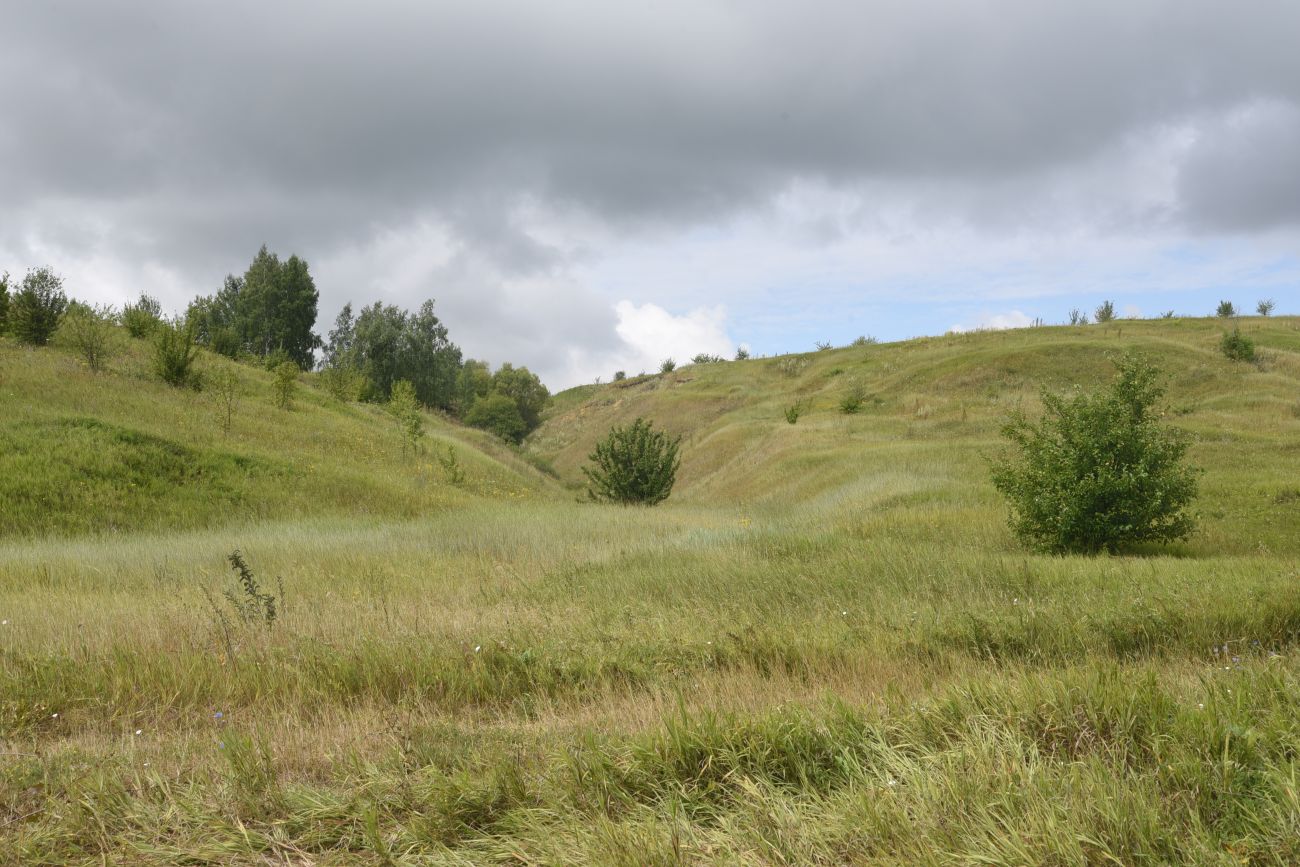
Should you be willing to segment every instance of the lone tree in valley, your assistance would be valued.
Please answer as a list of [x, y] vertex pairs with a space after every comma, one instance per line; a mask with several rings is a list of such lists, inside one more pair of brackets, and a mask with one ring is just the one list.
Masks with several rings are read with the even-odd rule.
[[1013, 529], [1022, 540], [1036, 549], [1059, 553], [1114, 552], [1141, 542], [1167, 542], [1188, 537], [1195, 525], [1188, 508], [1197, 493], [1197, 471], [1183, 463], [1190, 439], [1183, 431], [1163, 425], [1153, 408], [1163, 393], [1156, 368], [1130, 353], [1117, 361], [1118, 372], [1108, 387], [1094, 394], [1083, 393], [1067, 398], [1044, 391], [1041, 396], [1047, 413], [1035, 422], [1017, 413], [1002, 430], [1017, 452], [992, 464], [993, 485], [1010, 500]]
[[594, 466], [582, 469], [590, 483], [589, 494], [593, 499], [626, 504], [655, 505], [670, 495], [680, 463], [678, 453], [681, 437], [671, 438], [665, 433], [653, 430], [651, 423], [639, 418], [629, 426], [613, 428], [604, 440], [598, 443], [589, 458]]

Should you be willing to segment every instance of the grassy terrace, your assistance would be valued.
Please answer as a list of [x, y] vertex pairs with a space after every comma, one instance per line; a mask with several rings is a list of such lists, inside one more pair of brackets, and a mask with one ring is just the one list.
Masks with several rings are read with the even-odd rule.
[[[222, 435], [207, 396], [149, 382], [138, 354], [95, 377], [62, 352], [0, 345], [0, 864], [250, 864], [698, 863], [1287, 864], [1300, 857], [1300, 318], [1242, 320], [1263, 353], [1259, 366], [1230, 362], [1217, 351], [1222, 323], [1184, 319], [962, 335], [711, 365], [560, 394], [524, 456], [437, 418], [424, 456], [403, 456], [396, 426], [377, 408], [339, 404], [307, 385], [290, 413], [271, 407], [269, 375], [237, 367], [247, 386], [230, 435]], [[1203, 468], [1200, 532], [1186, 544], [1119, 557], [1047, 557], [1024, 552], [1011, 536], [984, 462], [1008, 410], [1034, 406], [1038, 387], [1090, 387], [1109, 376], [1108, 351], [1144, 349], [1168, 372], [1168, 420], [1194, 433], [1191, 460]], [[579, 503], [580, 467], [598, 435], [640, 415], [685, 436], [675, 496], [651, 511]], [[241, 598], [225, 556], [238, 547], [278, 605], [275, 623], [243, 622], [225, 593]], [[468, 477], [451, 485], [435, 457], [454, 445]], [[844, 416], [837, 405], [853, 389], [865, 397], [862, 412]], [[791, 426], [782, 411], [798, 401], [805, 414]]]

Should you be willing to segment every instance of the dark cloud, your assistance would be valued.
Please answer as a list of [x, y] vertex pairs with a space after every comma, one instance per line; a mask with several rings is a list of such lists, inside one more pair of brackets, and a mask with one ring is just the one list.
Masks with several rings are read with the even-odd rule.
[[[1209, 0], [1130, 0], [1084, 4], [931, 2], [801, 3], [732, 0], [630, 4], [587, 2], [305, 2], [190, 4], [164, 0], [8, 0], [4, 16], [6, 50], [0, 54], [0, 251], [19, 258], [49, 249], [151, 264], [206, 292], [264, 242], [324, 264], [344, 249], [369, 250], [384, 233], [437, 223], [471, 268], [441, 260], [423, 275], [461, 316], [501, 316], [517, 333], [506, 346], [532, 359], [555, 351], [548, 338], [536, 336], [517, 287], [536, 277], [554, 281], [531, 310], [558, 311], [613, 340], [608, 312], [600, 323], [584, 320], [591, 291], [561, 288], [574, 256], [593, 254], [580, 243], [556, 244], [519, 216], [521, 205], [622, 233], [699, 225], [762, 209], [797, 182], [914, 197], [918, 213], [1012, 227], [1054, 220], [1132, 226], [1147, 219], [1245, 231], [1297, 220], [1300, 4], [1271, 0], [1226, 4]], [[1095, 170], [1095, 161], [1172, 129], [1185, 129], [1190, 141], [1167, 207], [1130, 206], [1131, 178]], [[1086, 203], [1051, 180], [1083, 166], [1092, 182]], [[401, 266], [378, 258], [369, 264], [378, 282], [400, 283]], [[812, 217], [813, 235], [849, 232], [838, 220]], [[335, 284], [330, 300], [357, 293]]]

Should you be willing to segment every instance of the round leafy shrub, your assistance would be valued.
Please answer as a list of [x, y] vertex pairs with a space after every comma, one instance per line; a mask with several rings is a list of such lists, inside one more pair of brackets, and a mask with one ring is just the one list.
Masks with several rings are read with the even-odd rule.
[[1118, 372], [1109, 387], [1092, 394], [1078, 394], [1069, 399], [1043, 391], [1046, 414], [1035, 422], [1017, 413], [1002, 431], [1018, 452], [992, 464], [993, 485], [1011, 502], [1013, 529], [1022, 540], [1036, 549], [1057, 553], [1115, 551], [1141, 542], [1167, 542], [1188, 537], [1194, 528], [1194, 518], [1187, 510], [1197, 493], [1196, 471], [1183, 463], [1189, 443], [1186, 433], [1163, 425], [1153, 408], [1163, 393], [1156, 369], [1139, 357], [1127, 354], [1117, 362]]
[[48, 268], [29, 270], [10, 301], [7, 316], [9, 330], [21, 342], [36, 346], [47, 345], [54, 334], [68, 305], [68, 300], [62, 289], [63, 280]]
[[493, 392], [487, 396], [476, 400], [464, 418], [465, 423], [495, 434], [508, 442], [519, 444], [527, 432], [527, 425], [515, 400], [508, 396], [499, 392]]
[[584, 467], [583, 471], [590, 483], [589, 494], [593, 499], [628, 504], [655, 505], [670, 495], [680, 463], [678, 453], [681, 437], [670, 438], [666, 433], [654, 430], [650, 422], [638, 418], [630, 426], [613, 428], [603, 441], [598, 443], [589, 458], [594, 466]]
[[1249, 338], [1241, 334], [1239, 330], [1235, 329], [1231, 332], [1225, 333], [1220, 343], [1221, 350], [1226, 357], [1235, 361], [1253, 361], [1255, 357], [1255, 349], [1254, 342]]

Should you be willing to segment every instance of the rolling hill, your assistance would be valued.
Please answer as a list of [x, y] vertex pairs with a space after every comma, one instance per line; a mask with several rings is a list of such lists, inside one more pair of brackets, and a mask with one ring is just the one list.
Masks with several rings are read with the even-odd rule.
[[[561, 392], [523, 453], [431, 415], [426, 453], [404, 455], [394, 423], [378, 408], [337, 402], [307, 383], [290, 412], [273, 407], [268, 374], [239, 366], [244, 397], [228, 435], [207, 395], [152, 383], [137, 345], [106, 375], [92, 375], [61, 350], [0, 349], [0, 864], [911, 864], [1294, 863], [1300, 859], [1300, 805], [1295, 798], [1300, 709], [1300, 318], [1241, 320], [1262, 351], [1257, 365], [1228, 361], [1217, 349], [1224, 322], [1180, 319], [966, 334], [716, 364]], [[1191, 461], [1203, 469], [1199, 532], [1185, 543], [1115, 556], [1048, 556], [1027, 551], [1014, 540], [985, 466], [1008, 412], [1036, 408], [1038, 389], [1092, 388], [1110, 376], [1109, 353], [1132, 349], [1149, 354], [1167, 373], [1166, 420], [1192, 433]], [[639, 416], [683, 437], [683, 462], [674, 496], [653, 510], [586, 503], [580, 469], [599, 436]], [[467, 475], [454, 485], [436, 458], [453, 446]], [[230, 567], [236, 547], [251, 571], [251, 585]]]

